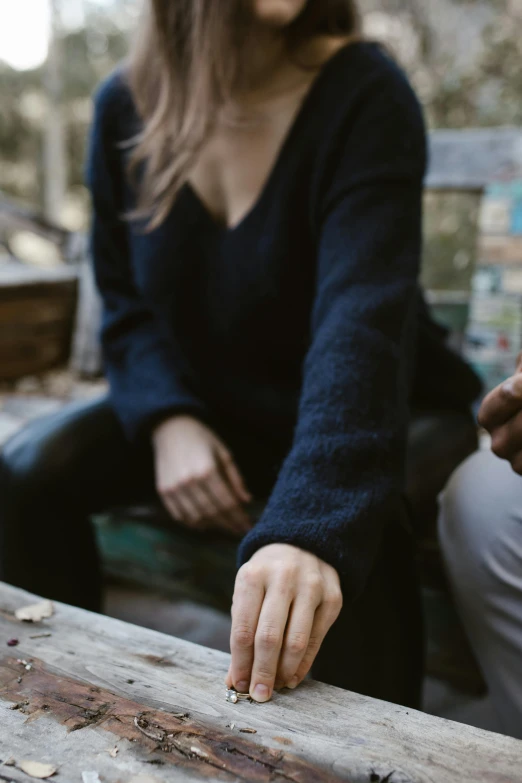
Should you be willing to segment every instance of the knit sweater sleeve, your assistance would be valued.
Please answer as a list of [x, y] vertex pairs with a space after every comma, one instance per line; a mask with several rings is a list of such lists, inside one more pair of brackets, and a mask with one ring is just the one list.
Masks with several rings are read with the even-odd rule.
[[403, 75], [394, 67], [373, 82], [357, 105], [356, 113], [350, 112], [339, 128], [323, 167], [325, 180], [315, 209], [318, 227], [317, 276], [309, 349], [305, 360], [298, 419], [293, 445], [281, 470], [264, 515], [240, 545], [239, 563], [247, 561], [258, 548], [279, 541], [311, 551], [337, 569], [343, 580], [345, 595], [353, 597], [362, 592], [387, 521], [400, 518], [410, 386], [416, 338], [417, 281], [421, 249], [421, 196], [426, 154], [425, 133], [421, 110]]
[[182, 371], [183, 359], [173, 337], [164, 333], [134, 282], [128, 234], [129, 226], [124, 217], [124, 159], [121, 143], [133, 132], [128, 127], [122, 128], [122, 116], [129, 113], [130, 98], [120, 75], [114, 74], [98, 91], [95, 102], [95, 115], [91, 133], [89, 157], [87, 163], [87, 181], [92, 195], [93, 213], [91, 236], [91, 251], [97, 283], [104, 304], [101, 335], [105, 368], [110, 385], [112, 403], [129, 439], [133, 440], [147, 433], [156, 421], [171, 414], [185, 411], [204, 418], [204, 405], [190, 390]]

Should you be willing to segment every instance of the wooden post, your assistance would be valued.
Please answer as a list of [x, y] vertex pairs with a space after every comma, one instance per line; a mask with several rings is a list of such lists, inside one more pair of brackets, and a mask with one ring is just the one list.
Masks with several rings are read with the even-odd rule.
[[44, 74], [44, 87], [47, 99], [47, 114], [44, 132], [43, 149], [43, 202], [45, 216], [52, 222], [60, 223], [65, 199], [67, 184], [67, 171], [65, 125], [62, 100], [63, 86], [62, 50], [61, 33], [60, 0], [50, 0], [51, 18], [49, 48], [49, 52]]

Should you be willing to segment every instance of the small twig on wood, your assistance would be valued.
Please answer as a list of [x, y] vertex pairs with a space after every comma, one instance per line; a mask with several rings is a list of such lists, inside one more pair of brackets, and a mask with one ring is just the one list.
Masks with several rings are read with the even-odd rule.
[[199, 757], [205, 759], [209, 757], [208, 753], [197, 746], [191, 746], [190, 748], [190, 752]]
[[52, 636], [52, 633], [40, 633], [42, 634], [38, 634], [30, 636], [29, 638], [32, 639], [47, 638]]
[[147, 720], [140, 716], [136, 716], [134, 719], [134, 724], [137, 729], [148, 738], [158, 742], [163, 742], [166, 738], [166, 731], [158, 727], [151, 727]]

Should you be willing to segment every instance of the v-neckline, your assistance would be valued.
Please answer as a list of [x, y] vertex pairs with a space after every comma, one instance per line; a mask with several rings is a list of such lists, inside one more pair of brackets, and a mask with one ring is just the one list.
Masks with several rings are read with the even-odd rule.
[[259, 210], [267, 197], [285, 159], [287, 151], [290, 147], [301, 125], [314, 96], [333, 62], [346, 50], [358, 43], [352, 41], [339, 48], [325, 63], [311, 84], [298, 107], [277, 151], [276, 155], [256, 198], [240, 219], [230, 226], [220, 222], [215, 218], [199, 193], [189, 181], [185, 182], [184, 189], [214, 230], [224, 236], [232, 236], [248, 223]]

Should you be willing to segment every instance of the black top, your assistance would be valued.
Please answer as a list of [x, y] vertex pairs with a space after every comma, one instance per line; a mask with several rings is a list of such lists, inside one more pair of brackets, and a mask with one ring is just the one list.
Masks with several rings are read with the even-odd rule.
[[425, 131], [420, 107], [402, 71], [376, 44], [358, 43], [342, 49], [326, 64], [305, 99], [258, 200], [243, 220], [231, 230], [218, 226], [189, 185], [184, 187], [164, 225], [150, 233], [120, 217], [134, 205], [134, 195], [126, 180], [124, 142], [140, 127], [124, 77], [118, 72], [102, 85], [97, 96], [88, 172], [94, 202], [93, 251], [97, 279], [104, 300], [103, 345], [113, 404], [131, 440], [148, 434], [153, 424], [172, 413], [189, 412], [207, 422], [229, 443], [254, 492], [272, 492], [264, 516], [240, 546], [240, 563], [269, 542], [287, 542], [311, 551], [336, 567], [344, 578], [345, 592], [357, 593], [366, 578], [385, 523], [400, 514], [408, 405], [465, 410], [479, 391], [479, 383], [469, 369], [444, 347], [444, 332], [430, 322], [417, 285], [421, 243], [421, 192], [426, 163]]

